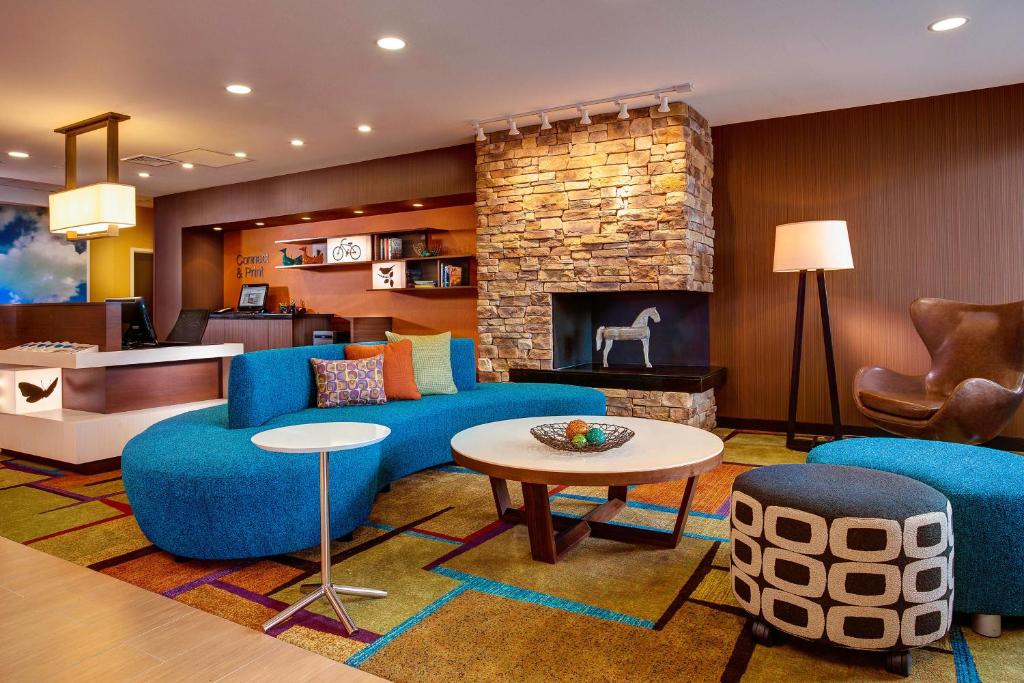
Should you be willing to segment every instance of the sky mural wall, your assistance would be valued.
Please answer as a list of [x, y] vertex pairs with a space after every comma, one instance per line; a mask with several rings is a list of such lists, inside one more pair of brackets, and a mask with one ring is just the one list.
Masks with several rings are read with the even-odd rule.
[[47, 210], [43, 208], [0, 204], [0, 304], [21, 303], [86, 302], [88, 293], [88, 254], [86, 242], [68, 242], [64, 237], [50, 233]]

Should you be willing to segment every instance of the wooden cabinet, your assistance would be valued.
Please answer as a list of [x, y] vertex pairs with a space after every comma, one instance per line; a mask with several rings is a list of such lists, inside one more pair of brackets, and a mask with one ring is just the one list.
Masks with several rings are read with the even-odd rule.
[[228, 313], [226, 314], [211, 314], [203, 340], [203, 344], [222, 343], [242, 343], [246, 352], [306, 345], [312, 344], [313, 331], [333, 329], [334, 314], [313, 314], [301, 315], [279, 314], [263, 314], [257, 315]]

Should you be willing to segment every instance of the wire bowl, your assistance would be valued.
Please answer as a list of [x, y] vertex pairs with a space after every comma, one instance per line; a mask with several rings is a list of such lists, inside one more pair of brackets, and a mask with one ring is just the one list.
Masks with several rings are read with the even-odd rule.
[[556, 450], [581, 454], [607, 451], [622, 446], [635, 436], [635, 432], [623, 426], [603, 423], [589, 423], [591, 428], [596, 427], [601, 429], [605, 432], [606, 438], [603, 444], [588, 443], [582, 447], [576, 447], [565, 436], [568, 423], [562, 422], [537, 425], [530, 430], [531, 434], [540, 442]]

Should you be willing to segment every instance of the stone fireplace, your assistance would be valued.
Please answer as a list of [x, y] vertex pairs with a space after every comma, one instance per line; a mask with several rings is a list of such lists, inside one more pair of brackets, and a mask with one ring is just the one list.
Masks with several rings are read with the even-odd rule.
[[[653, 107], [631, 110], [629, 120], [619, 120], [612, 114], [593, 116], [591, 125], [581, 125], [577, 119], [555, 122], [549, 131], [525, 126], [518, 137], [496, 132], [477, 144], [477, 239], [479, 298], [479, 371], [484, 381], [550, 381], [595, 386], [608, 395], [609, 414], [642, 416], [684, 422], [708, 428], [715, 425], [714, 387], [724, 381], [724, 369], [708, 367], [707, 298], [713, 287], [712, 144], [707, 120], [685, 104], [677, 103], [665, 114]], [[609, 356], [609, 368], [603, 368], [593, 335], [601, 324], [629, 326], [638, 313], [649, 306], [659, 307], [663, 322], [650, 324], [652, 369], [644, 366], [640, 341], [616, 342]]]

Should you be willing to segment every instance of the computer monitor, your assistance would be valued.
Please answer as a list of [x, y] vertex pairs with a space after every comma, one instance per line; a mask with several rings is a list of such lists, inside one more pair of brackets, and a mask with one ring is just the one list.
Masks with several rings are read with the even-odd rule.
[[143, 346], [155, 346], [157, 342], [156, 333], [144, 297], [127, 297], [125, 298], [107, 298], [106, 303], [121, 303], [122, 341], [122, 347], [128, 349]]
[[269, 288], [269, 284], [242, 284], [240, 291], [238, 305], [238, 311], [255, 312], [263, 312], [265, 309], [266, 300]]

